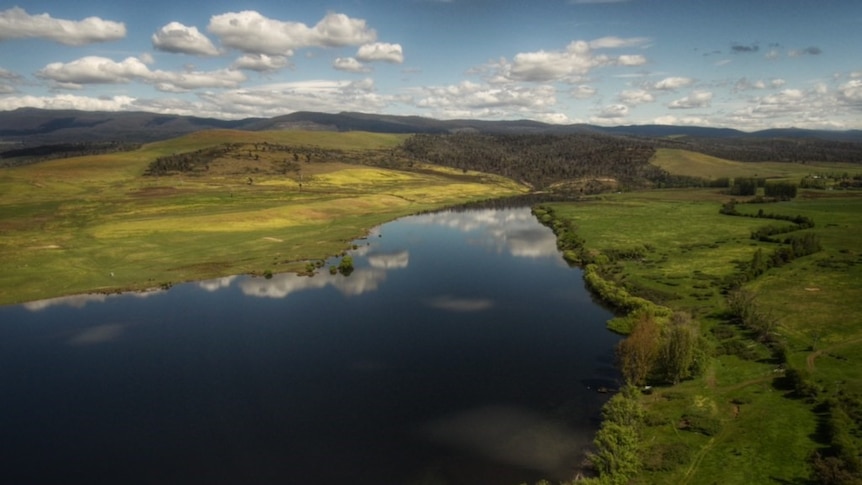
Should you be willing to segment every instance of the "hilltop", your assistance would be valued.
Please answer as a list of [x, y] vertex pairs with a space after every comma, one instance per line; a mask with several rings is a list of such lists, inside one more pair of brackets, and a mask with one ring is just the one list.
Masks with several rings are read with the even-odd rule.
[[167, 139], [193, 132], [211, 129], [231, 129], [253, 131], [286, 130], [360, 131], [382, 133], [414, 133], [439, 134], [463, 132], [493, 134], [602, 134], [652, 138], [739, 139], [760, 139], [785, 138], [853, 142], [862, 143], [862, 130], [842, 131], [787, 129], [746, 132], [728, 128], [662, 125], [636, 125], [611, 127], [583, 124], [558, 125], [529, 120], [488, 121], [464, 119], [442, 120], [417, 116], [403, 116], [348, 112], [334, 114], [302, 111], [271, 118], [251, 118], [231, 120], [139, 112], [107, 112], [22, 108], [12, 111], [0, 112], [0, 143], [32, 146], [43, 144], [79, 142], [117, 142], [142, 143]]

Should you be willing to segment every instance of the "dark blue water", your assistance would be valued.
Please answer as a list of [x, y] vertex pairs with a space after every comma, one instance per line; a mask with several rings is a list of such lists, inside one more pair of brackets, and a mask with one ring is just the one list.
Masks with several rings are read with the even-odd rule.
[[527, 209], [448, 212], [410, 217], [380, 227], [352, 251], [356, 271], [347, 277], [323, 271], [312, 278], [278, 274], [271, 279], [239, 277], [176, 286], [168, 291], [110, 296], [86, 295], [0, 308], [0, 482], [26, 484], [169, 483], [390, 484], [516, 484], [541, 478], [570, 479], [596, 429], [598, 410], [605, 398], [594, 388], [616, 382], [611, 358], [618, 338], [604, 328], [610, 313], [593, 303], [584, 288], [580, 271], [566, 266], [556, 250], [553, 233], [536, 222]]

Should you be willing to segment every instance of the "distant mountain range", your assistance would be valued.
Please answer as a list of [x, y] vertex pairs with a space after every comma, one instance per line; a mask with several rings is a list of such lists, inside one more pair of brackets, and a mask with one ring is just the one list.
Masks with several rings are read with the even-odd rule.
[[255, 131], [270, 130], [301, 130], [361, 131], [394, 133], [439, 133], [470, 132], [502, 134], [607, 134], [655, 138], [680, 137], [723, 139], [734, 138], [814, 138], [824, 140], [862, 142], [862, 130], [835, 131], [788, 128], [748, 132], [725, 128], [661, 125], [639, 125], [608, 127], [584, 124], [557, 125], [528, 120], [496, 121], [472, 120], [441, 120], [416, 116], [401, 116], [346, 112], [335, 114], [312, 112], [297, 112], [273, 118], [250, 118], [239, 120], [227, 120], [138, 112], [100, 112], [22, 108], [12, 111], [0, 112], [0, 143], [32, 145], [55, 143], [115, 141], [140, 143], [166, 139], [197, 131], [211, 129], [231, 129]]

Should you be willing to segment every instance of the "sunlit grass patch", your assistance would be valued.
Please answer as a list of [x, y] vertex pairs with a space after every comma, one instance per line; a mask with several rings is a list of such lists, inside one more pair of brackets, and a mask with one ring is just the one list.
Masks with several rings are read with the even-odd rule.
[[[0, 171], [0, 231], [0, 304], [82, 292], [148, 288], [160, 284], [251, 272], [300, 270], [307, 260], [338, 254], [351, 241], [374, 226], [404, 215], [470, 201], [523, 193], [527, 189], [507, 179], [473, 172], [465, 174], [420, 165], [407, 171], [368, 165], [379, 159], [381, 151], [398, 146], [405, 136], [366, 133], [244, 132], [217, 130], [146, 145], [137, 151], [49, 161]], [[210, 162], [213, 169], [144, 177], [148, 165], [158, 157], [226, 144], [241, 143], [240, 151]], [[324, 148], [342, 151], [307, 161], [289, 151], [296, 146], [315, 154]], [[300, 158], [289, 170], [278, 170], [278, 163]], [[266, 145], [283, 144], [290, 147], [268, 150]]]
[[825, 171], [858, 172], [859, 166], [854, 164], [817, 162], [804, 164], [798, 163], [766, 162], [741, 162], [725, 159], [687, 150], [680, 149], [658, 148], [650, 163], [660, 167], [672, 174], [710, 179], [744, 177], [777, 178], [790, 178], [798, 180], [807, 175]]

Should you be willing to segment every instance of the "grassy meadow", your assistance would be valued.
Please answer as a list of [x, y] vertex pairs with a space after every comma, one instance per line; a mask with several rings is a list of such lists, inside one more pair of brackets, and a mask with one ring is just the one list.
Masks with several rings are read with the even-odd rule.
[[[556, 217], [573, 222], [588, 254], [629, 255], [601, 263], [603, 273], [632, 294], [694, 316], [707, 338], [709, 357], [701, 375], [673, 386], [658, 386], [640, 398], [646, 411], [640, 448], [644, 465], [632, 483], [698, 484], [703, 483], [807, 483], [811, 475], [810, 455], [830, 444], [823, 433], [824, 414], [818, 404], [837, 395], [862, 395], [862, 250], [862, 193], [851, 191], [802, 190], [792, 202], [736, 205], [741, 213], [755, 215], [758, 211], [813, 218], [817, 226], [793, 234], [812, 232], [820, 239], [824, 250], [771, 269], [742, 287], [756, 295], [758, 308], [778, 320], [777, 337], [786, 344], [787, 368], [801, 369], [819, 391], [817, 399], [799, 398], [786, 383], [785, 366], [775, 360], [773, 352], [747, 329], [729, 321], [724, 289], [726, 280], [752, 260], [755, 250], [772, 251], [778, 244], [750, 239], [753, 229], [777, 223], [773, 220], [719, 214], [719, 207], [731, 198], [717, 189], [672, 189], [597, 195], [582, 202], [545, 204], [553, 208]], [[731, 161], [717, 173], [715, 159], [687, 154], [687, 175], [725, 177], [754, 176], [751, 166], [736, 172]], [[774, 165], [776, 176], [804, 177], [801, 167]], [[760, 176], [765, 173], [757, 163]]]
[[742, 177], [748, 177], [791, 180], [795, 182], [806, 176], [821, 173], [861, 173], [859, 165], [833, 162], [790, 163], [774, 162], [741, 162], [719, 158], [701, 153], [680, 149], [659, 148], [650, 162], [673, 174], [710, 179]]
[[[0, 305], [83, 292], [140, 289], [231, 274], [304, 270], [309, 261], [320, 260], [343, 251], [349, 242], [378, 224], [408, 214], [453, 204], [521, 193], [526, 189], [504, 178], [429, 166], [401, 166], [396, 170], [366, 161], [385, 157], [404, 140], [404, 136], [355, 132], [337, 133], [283, 131], [255, 133], [222, 130], [201, 132], [175, 139], [146, 145], [137, 151], [47, 161], [0, 171]], [[159, 157], [227, 144], [234, 144], [230, 153], [211, 162], [206, 172], [174, 173], [158, 176], [143, 176], [149, 164]], [[312, 161], [299, 161], [293, 171], [280, 171], [272, 168], [290, 157], [288, 153], [266, 148], [273, 145], [294, 146], [309, 150], [323, 150]], [[335, 158], [324, 150], [338, 150]]]

